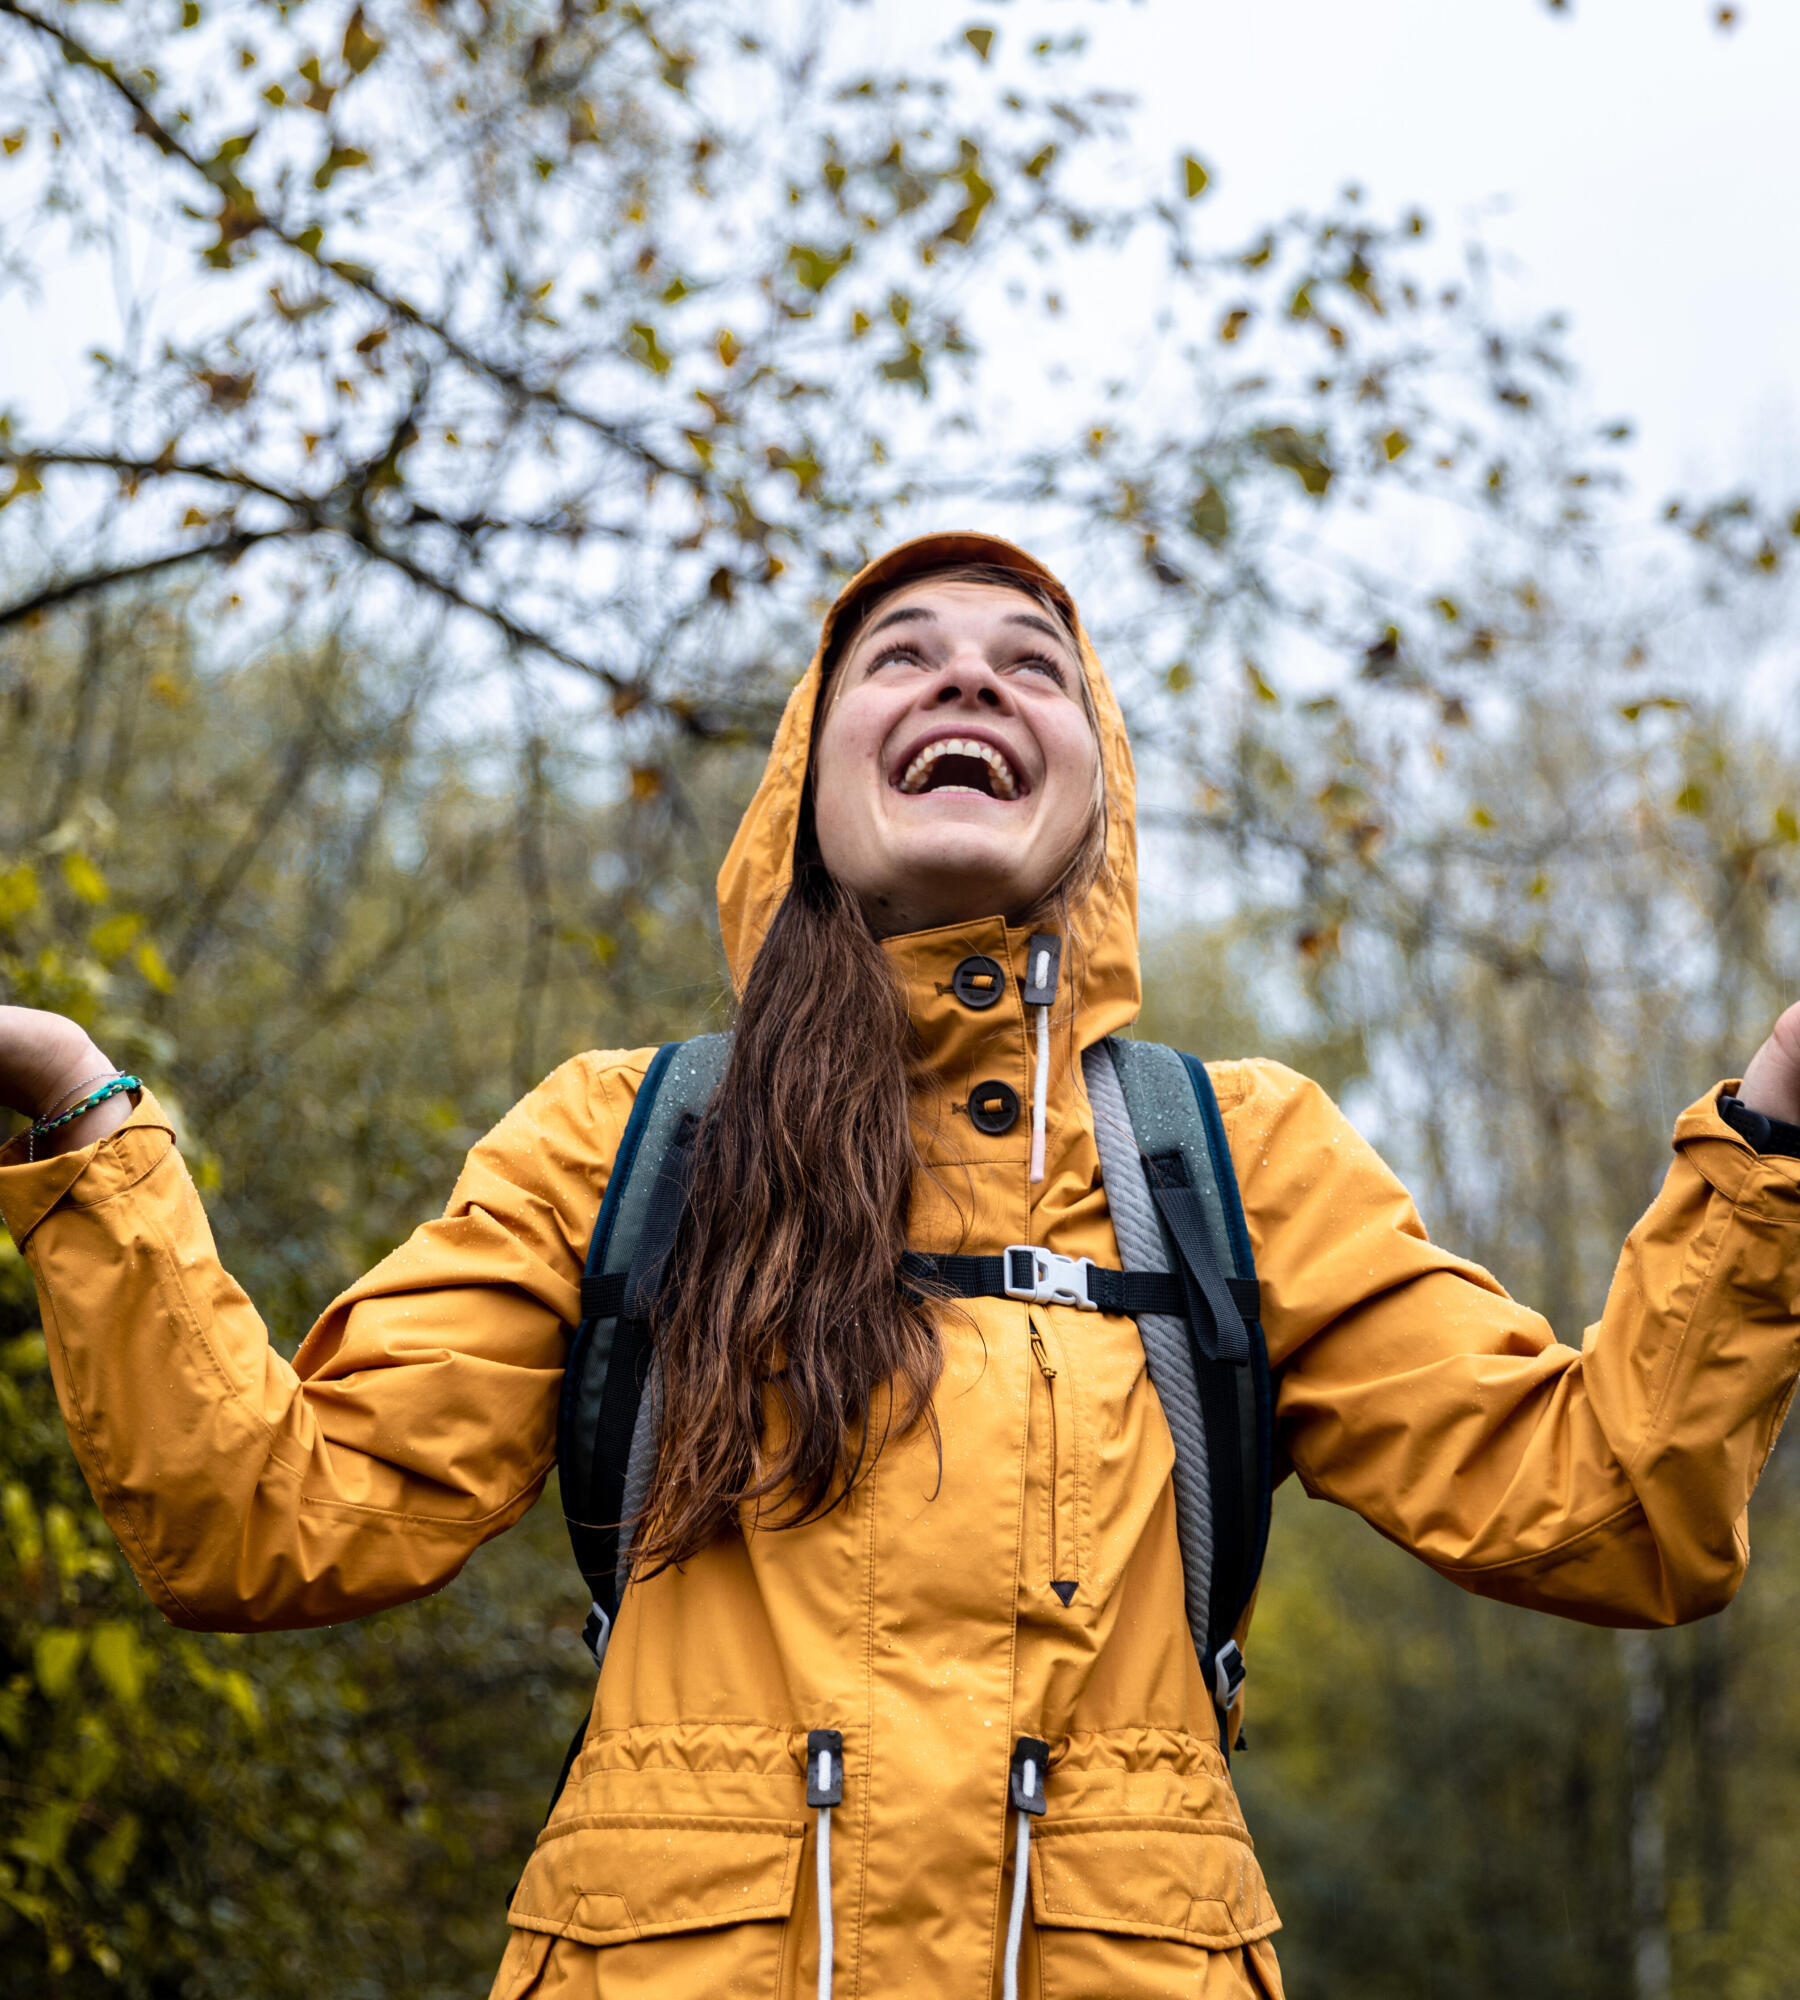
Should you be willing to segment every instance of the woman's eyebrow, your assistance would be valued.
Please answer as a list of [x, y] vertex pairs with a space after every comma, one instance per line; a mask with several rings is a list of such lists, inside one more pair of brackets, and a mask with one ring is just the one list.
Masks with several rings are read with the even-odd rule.
[[869, 628], [863, 637], [868, 637], [896, 623], [919, 619], [936, 621], [936, 613], [926, 606], [898, 607], [878, 619]]
[[1004, 622], [1011, 624], [1023, 625], [1043, 633], [1068, 648], [1067, 636], [1048, 620], [1034, 614], [1015, 613], [1008, 614]]

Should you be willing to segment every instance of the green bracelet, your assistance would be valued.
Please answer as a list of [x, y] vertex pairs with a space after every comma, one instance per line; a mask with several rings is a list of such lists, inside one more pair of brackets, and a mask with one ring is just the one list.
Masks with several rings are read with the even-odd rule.
[[64, 1126], [117, 1095], [144, 1088], [140, 1078], [134, 1075], [121, 1073], [68, 1110], [53, 1118], [34, 1121], [29, 1129], [27, 1159], [35, 1161], [35, 1140]]

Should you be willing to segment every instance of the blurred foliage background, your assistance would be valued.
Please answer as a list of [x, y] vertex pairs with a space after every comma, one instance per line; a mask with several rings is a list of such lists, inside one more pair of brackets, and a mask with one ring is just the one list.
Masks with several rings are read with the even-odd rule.
[[[1122, 691], [1142, 760], [1147, 1031], [1212, 1056], [1268, 1052], [1320, 1076], [1408, 1178], [1431, 1226], [1580, 1340], [1686, 1101], [1742, 1064], [1791, 990], [1800, 892], [1800, 796], [1779, 657], [1800, 533], [1795, 497], [1740, 489], [1640, 511], [1623, 478], [1629, 424], [1592, 412], [1549, 320], [1513, 325], [1496, 309], [1480, 244], [1441, 243], [1423, 211], [1376, 217], [1358, 193], [1233, 243], [1209, 231], [1205, 154], [1140, 160], [1128, 105], [1082, 88], [1081, 14], [1024, 8], [961, 27], [915, 72], [867, 69], [853, 5], [760, 22], [703, 1], [0, 1], [0, 296], [11, 325], [98, 268], [111, 290], [79, 398], [0, 376], [0, 996], [76, 1014], [175, 1111], [226, 1258], [289, 1353], [322, 1305], [442, 1201], [471, 1139], [568, 1053], [684, 1035], [725, 1018], [710, 878], [826, 595], [864, 553], [919, 527], [972, 520], [1028, 539], [1071, 577]], [[512, 1882], [591, 1684], [574, 1575], [549, 1503], [432, 1602], [336, 1631], [243, 1641], [172, 1634], [151, 1613], [80, 1482], [53, 1403], [29, 1274], [0, 1240], [0, 1958], [20, 1990], [71, 1995], [466, 1996], [486, 1991]], [[1764, 1478], [1750, 1583], [1725, 1616], [1679, 1634], [1614, 1636], [1466, 1599], [1354, 1523], [1283, 1490], [1255, 1635], [1250, 1748], [1236, 1768], [1280, 1906], [1295, 1997], [1785, 1995], [1800, 1929], [1800, 1716], [1783, 1647], [1800, 1581], [1800, 1494], [1790, 1449]]]

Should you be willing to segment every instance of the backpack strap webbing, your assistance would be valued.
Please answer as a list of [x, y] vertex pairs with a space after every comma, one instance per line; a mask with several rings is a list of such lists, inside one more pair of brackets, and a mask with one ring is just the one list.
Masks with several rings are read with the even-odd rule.
[[1181, 1277], [1185, 1308], [1179, 1318], [1143, 1314], [1138, 1321], [1150, 1374], [1176, 1442], [1175, 1486], [1188, 1618], [1205, 1676], [1223, 1718], [1243, 1680], [1243, 1664], [1234, 1633], [1255, 1588], [1267, 1542], [1272, 1474], [1272, 1403], [1253, 1261], [1223, 1127], [1204, 1064], [1159, 1045], [1109, 1039], [1084, 1053], [1084, 1067], [1107, 1195], [1121, 1254], [1134, 1263], [1160, 1264]]
[[563, 1508], [576, 1559], [594, 1602], [597, 1653], [616, 1610], [629, 1537], [626, 1484], [651, 1366], [650, 1312], [683, 1204], [696, 1124], [722, 1075], [731, 1039], [721, 1033], [660, 1047], [645, 1072], [608, 1178], [582, 1281], [582, 1313], [566, 1363], [558, 1426], [558, 1466]]

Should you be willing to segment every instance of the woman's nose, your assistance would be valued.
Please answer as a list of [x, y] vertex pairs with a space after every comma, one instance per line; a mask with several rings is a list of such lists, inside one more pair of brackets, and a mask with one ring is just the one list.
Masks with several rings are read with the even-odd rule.
[[944, 665], [939, 682], [929, 697], [930, 706], [946, 706], [965, 703], [998, 710], [1008, 705], [1005, 684], [979, 652], [966, 652], [953, 657]]

